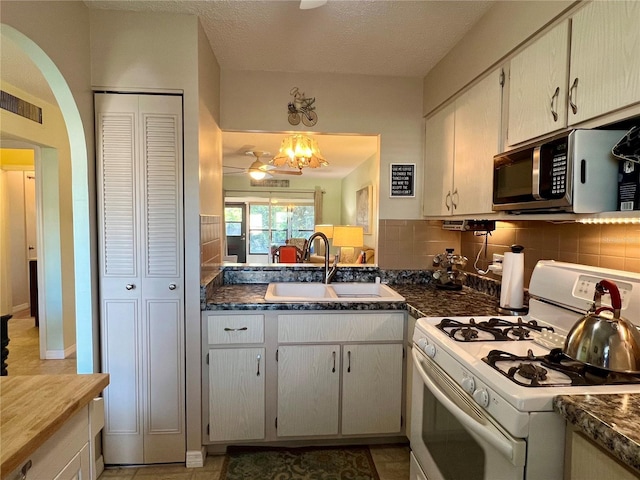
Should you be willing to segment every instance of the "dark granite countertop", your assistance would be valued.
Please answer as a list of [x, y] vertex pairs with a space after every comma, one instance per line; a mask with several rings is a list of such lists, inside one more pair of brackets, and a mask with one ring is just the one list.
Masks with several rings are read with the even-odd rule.
[[602, 395], [577, 395], [557, 396], [554, 401], [554, 409], [565, 417], [567, 421], [590, 439], [617, 458], [626, 465], [636, 470], [640, 475], [640, 394], [604, 394]]
[[466, 287], [459, 291], [440, 290], [430, 285], [389, 285], [405, 298], [407, 302], [329, 302], [307, 303], [269, 303], [264, 300], [267, 284], [236, 284], [219, 286], [207, 301], [204, 310], [328, 310], [408, 310], [409, 314], [417, 318], [426, 316], [487, 315], [496, 315], [497, 299], [488, 295]]

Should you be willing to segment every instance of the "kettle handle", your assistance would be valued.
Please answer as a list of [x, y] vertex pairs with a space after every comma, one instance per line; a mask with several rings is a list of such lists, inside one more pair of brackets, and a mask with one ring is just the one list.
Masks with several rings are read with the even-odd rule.
[[621, 304], [621, 298], [619, 290], [617, 286], [613, 281], [607, 280], [602, 280], [596, 284], [594, 296], [594, 304], [596, 308], [600, 307], [600, 302], [602, 294], [606, 293], [610, 294], [613, 311], [615, 318], [619, 318], [622, 305]]

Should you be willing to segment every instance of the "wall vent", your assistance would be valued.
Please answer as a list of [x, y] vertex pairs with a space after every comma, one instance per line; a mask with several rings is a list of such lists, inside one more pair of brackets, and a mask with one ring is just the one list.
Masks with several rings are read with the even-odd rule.
[[290, 187], [290, 181], [285, 179], [286, 180], [272, 179], [267, 179], [259, 180], [251, 179], [250, 182], [251, 186], [270, 187], [275, 187], [286, 188]]
[[42, 108], [28, 102], [4, 91], [0, 90], [0, 108], [21, 116], [37, 123], [42, 124]]

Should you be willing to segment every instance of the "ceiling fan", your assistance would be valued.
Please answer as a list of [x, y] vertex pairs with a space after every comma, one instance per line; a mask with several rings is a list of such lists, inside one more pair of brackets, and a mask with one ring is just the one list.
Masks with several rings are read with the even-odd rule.
[[227, 169], [234, 169], [241, 170], [238, 172], [228, 172], [227, 174], [241, 173], [242, 174], [246, 173], [256, 180], [260, 180], [266, 178], [270, 178], [275, 175], [294, 175], [298, 176], [303, 174], [301, 169], [286, 169], [282, 170], [261, 161], [260, 158], [270, 156], [269, 152], [254, 150], [250, 150], [245, 152], [246, 155], [250, 155], [255, 157], [255, 159], [251, 165], [247, 168], [230, 166], [223, 166]]

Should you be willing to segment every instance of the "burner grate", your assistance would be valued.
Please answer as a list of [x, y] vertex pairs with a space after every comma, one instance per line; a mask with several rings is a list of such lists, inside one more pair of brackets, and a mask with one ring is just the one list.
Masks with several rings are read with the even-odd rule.
[[530, 334], [532, 331], [553, 330], [552, 328], [539, 326], [535, 320], [526, 321], [519, 317], [516, 322], [494, 317], [478, 322], [472, 317], [465, 321], [462, 321], [449, 318], [444, 318], [436, 326], [454, 340], [462, 342], [479, 341], [517, 341], [532, 340]]
[[561, 349], [552, 349], [549, 354], [536, 357], [530, 349], [525, 357], [498, 350], [492, 350], [482, 360], [515, 383], [527, 387], [544, 387], [567, 386], [636, 384], [640, 381], [640, 375], [618, 373], [596, 368], [574, 360], [566, 356]]

